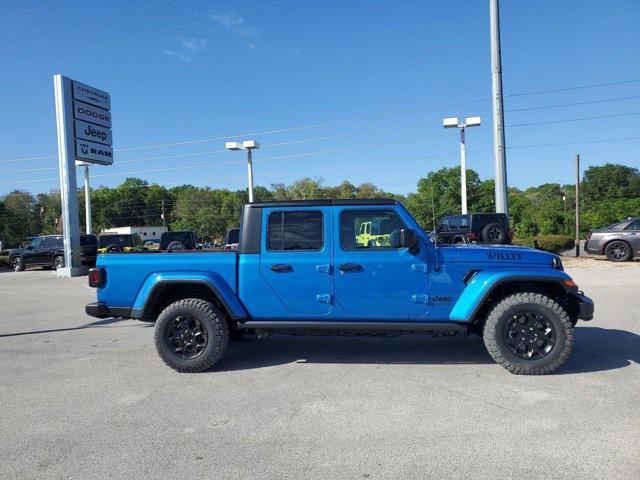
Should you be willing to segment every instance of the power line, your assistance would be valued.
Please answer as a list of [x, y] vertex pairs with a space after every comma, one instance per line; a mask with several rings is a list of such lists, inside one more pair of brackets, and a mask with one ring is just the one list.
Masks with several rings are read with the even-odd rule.
[[[485, 98], [444, 104], [427, 106], [412, 109], [388, 112], [325, 122], [308, 124], [284, 128], [233, 134], [195, 139], [189, 139], [175, 142], [161, 143], [116, 148], [114, 151], [120, 152], [169, 147], [226, 140], [246, 136], [262, 136], [297, 131], [307, 129], [326, 127], [336, 125], [403, 115], [424, 111], [459, 106], [488, 101], [490, 98]], [[558, 108], [596, 103], [600, 103], [640, 98], [640, 96], [627, 96], [581, 102], [549, 105], [545, 106], [520, 108], [507, 110], [507, 112], [513, 112], [551, 108]], [[546, 90], [542, 90], [535, 92], [523, 92], [511, 96], [533, 95], [543, 93], [581, 89], [640, 82], [639, 80], [627, 80]], [[43, 156], [21, 157], [10, 159], [0, 160], [0, 163], [12, 163], [26, 161], [33, 161], [58, 158], [55, 154]]]
[[608, 86], [636, 83], [640, 83], [640, 79], [630, 79], [628, 80], [624, 80], [607, 82], [590, 84], [583, 85], [570, 87], [566, 87], [543, 90], [539, 90], [520, 92], [510, 94], [504, 96], [511, 97], [524, 96], [542, 94], [553, 93], [586, 89]]
[[44, 61], [56, 59], [71, 55], [90, 52], [98, 49], [105, 48], [155, 36], [161, 34], [180, 30], [186, 28], [224, 19], [233, 16], [250, 13], [259, 10], [285, 3], [287, 0], [278, 0], [278, 1], [244, 9], [217, 16], [164, 29], [153, 32], [119, 40], [96, 45], [83, 49], [75, 50], [52, 56], [35, 59], [8, 66], [3, 71], [10, 69]]
[[159, 6], [175, 0], [163, 0], [125, 11], [105, 16], [95, 20], [87, 20], [68, 25], [26, 35], [1, 42], [0, 45], [4, 45], [14, 43], [18, 41], [34, 38], [44, 35], [69, 30], [76, 28], [80, 25], [84, 26], [99, 23], [101, 24], [108, 20], [124, 15], [129, 15], [153, 7]]
[[515, 124], [510, 124], [506, 126], [510, 127], [535, 126], [542, 125], [573, 122], [609, 118], [624, 117], [631, 116], [640, 115], [640, 112], [630, 112], [628, 113], [616, 114], [602, 115], [598, 116], [582, 117], [570, 119], [566, 119], [554, 120], [535, 122], [531, 122]]
[[36, 7], [29, 9], [17, 12], [6, 16], [0, 17], [0, 20], [4, 20], [27, 14], [57, 5], [67, 2], [69, 0], [58, 0], [60, 1], [53, 2]]

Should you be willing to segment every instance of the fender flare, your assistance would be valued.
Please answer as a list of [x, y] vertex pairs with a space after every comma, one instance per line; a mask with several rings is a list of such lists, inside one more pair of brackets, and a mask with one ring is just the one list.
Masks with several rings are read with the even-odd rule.
[[144, 318], [145, 312], [153, 300], [160, 289], [168, 285], [202, 285], [207, 287], [224, 307], [232, 319], [242, 321], [248, 317], [246, 310], [234, 291], [223, 277], [214, 272], [184, 272], [175, 271], [171, 272], [159, 272], [149, 275], [138, 292], [131, 313], [131, 318]]
[[555, 283], [562, 287], [569, 293], [578, 293], [565, 285], [564, 282], [571, 279], [565, 272], [558, 270], [546, 270], [537, 272], [530, 270], [516, 270], [512, 271], [504, 270], [487, 270], [481, 271], [472, 277], [455, 304], [449, 315], [449, 320], [459, 322], [469, 322], [473, 320], [478, 311], [492, 292], [502, 284], [515, 281]]

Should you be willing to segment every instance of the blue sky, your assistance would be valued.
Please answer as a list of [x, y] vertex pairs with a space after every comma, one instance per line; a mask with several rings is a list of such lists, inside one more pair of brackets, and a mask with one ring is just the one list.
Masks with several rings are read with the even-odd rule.
[[[468, 165], [486, 178], [493, 177], [488, 1], [396, 1], [158, 0], [83, 2], [79, 0], [0, 0], [0, 195], [16, 188], [38, 192], [58, 188], [56, 158], [39, 158], [56, 154], [52, 75], [59, 72], [111, 93], [115, 155], [113, 167], [92, 167], [92, 185], [117, 185], [129, 175], [170, 186], [183, 183], [235, 189], [247, 185], [244, 153], [223, 151], [224, 139], [241, 140], [249, 133], [264, 146], [254, 154], [256, 184], [289, 183], [304, 176], [323, 178], [327, 184], [372, 182], [398, 194], [413, 191], [418, 178], [435, 168], [459, 165], [458, 133], [441, 127], [443, 116], [483, 115], [483, 126], [467, 132]], [[507, 132], [509, 184], [520, 188], [547, 182], [573, 182], [573, 155], [579, 151], [585, 166], [614, 162], [639, 166], [640, 81], [529, 95], [515, 94], [640, 79], [640, 1], [501, 1], [503, 71]], [[148, 145], [187, 142], [180, 145], [148, 147]], [[580, 121], [568, 121], [587, 117], [607, 117]]]

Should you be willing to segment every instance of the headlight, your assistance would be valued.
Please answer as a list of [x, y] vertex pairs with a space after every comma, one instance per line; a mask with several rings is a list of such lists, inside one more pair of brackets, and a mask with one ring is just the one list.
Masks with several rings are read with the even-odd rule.
[[552, 260], [551, 265], [553, 269], [562, 271], [564, 270], [563, 267], [562, 262], [559, 257], [554, 257]]

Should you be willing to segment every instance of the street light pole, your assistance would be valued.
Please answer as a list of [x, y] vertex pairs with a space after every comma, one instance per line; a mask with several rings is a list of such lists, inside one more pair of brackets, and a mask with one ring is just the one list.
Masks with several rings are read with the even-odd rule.
[[249, 203], [254, 203], [253, 178], [252, 153], [252, 149], [247, 149], [247, 160], [248, 162], [247, 166], [248, 180], [248, 193]]
[[226, 142], [224, 147], [228, 150], [240, 150], [244, 149], [247, 150], [247, 163], [248, 185], [248, 191], [249, 203], [253, 203], [254, 199], [253, 182], [252, 150], [260, 147], [259, 142], [252, 140], [248, 140], [241, 142]]
[[460, 165], [461, 187], [461, 210], [462, 214], [468, 214], [467, 195], [466, 162], [466, 152], [465, 129], [468, 127], [481, 126], [481, 117], [475, 117], [467, 117], [464, 122], [459, 122], [458, 117], [448, 117], [443, 120], [443, 124], [444, 128], [458, 128], [460, 131]]
[[465, 136], [465, 128], [463, 125], [460, 129], [460, 133], [461, 137], [460, 141], [461, 163], [461, 208], [462, 214], [467, 214], [467, 190], [466, 167], [466, 159]]
[[85, 217], [86, 227], [85, 225], [86, 234], [92, 234], [92, 227], [91, 204], [90, 182], [89, 179], [89, 166], [85, 164], [84, 169], [84, 182], [85, 204]]

